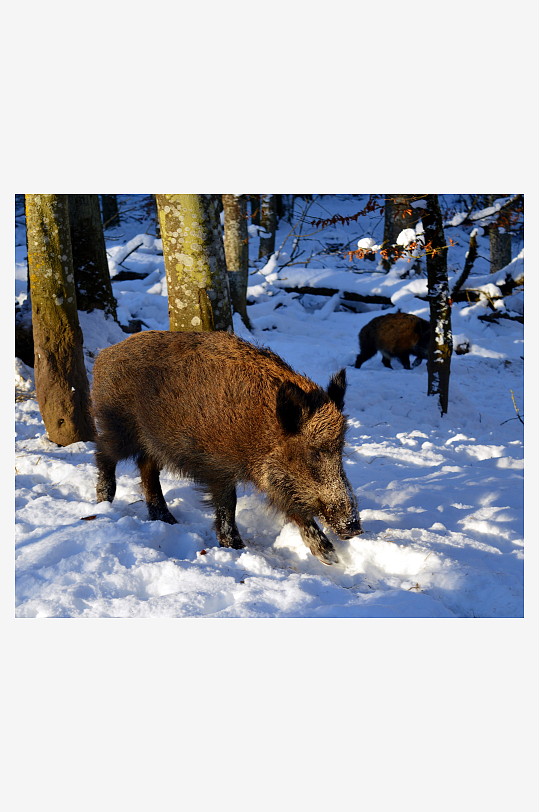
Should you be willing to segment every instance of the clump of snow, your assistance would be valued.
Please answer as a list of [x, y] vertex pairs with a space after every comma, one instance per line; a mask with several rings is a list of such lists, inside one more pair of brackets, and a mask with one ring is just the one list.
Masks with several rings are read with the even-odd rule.
[[449, 226], [456, 227], [466, 220], [467, 216], [467, 212], [457, 212], [448, 223]]
[[401, 245], [407, 247], [411, 243], [416, 241], [416, 233], [414, 228], [406, 228], [401, 231], [398, 236], [396, 241], [397, 245]]
[[357, 244], [359, 249], [374, 251], [380, 250], [381, 246], [371, 237], [364, 237], [359, 240]]

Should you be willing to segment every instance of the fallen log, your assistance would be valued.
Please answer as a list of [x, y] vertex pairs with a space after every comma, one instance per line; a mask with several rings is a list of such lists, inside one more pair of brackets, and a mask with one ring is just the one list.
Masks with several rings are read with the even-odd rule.
[[[341, 291], [341, 297], [345, 300], [359, 302], [370, 304], [384, 304], [392, 307], [393, 304], [390, 298], [385, 296], [373, 294], [365, 295], [347, 291]], [[306, 287], [287, 287], [281, 288], [288, 292], [295, 292], [299, 294], [304, 294], [321, 295], [330, 297], [340, 292], [338, 289], [321, 287]]]

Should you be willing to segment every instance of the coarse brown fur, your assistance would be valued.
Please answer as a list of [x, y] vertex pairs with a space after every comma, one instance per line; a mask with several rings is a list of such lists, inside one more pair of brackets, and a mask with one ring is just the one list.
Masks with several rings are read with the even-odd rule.
[[399, 312], [376, 317], [361, 329], [359, 336], [360, 353], [356, 357], [355, 367], [359, 368], [367, 360], [374, 356], [378, 350], [383, 354], [382, 362], [386, 367], [391, 368], [391, 358], [398, 358], [406, 369], [410, 369], [409, 355], [417, 356], [412, 366], [418, 366], [423, 359], [427, 359], [430, 336], [430, 323], [414, 315]]
[[97, 427], [96, 460], [99, 471], [97, 501], [113, 500], [116, 486], [115, 469], [118, 460], [132, 458], [138, 463], [150, 518], [176, 523], [166, 505], [159, 481], [159, 470], [166, 469], [178, 476], [187, 476], [206, 489], [215, 508], [217, 538], [222, 546], [244, 548], [235, 520], [236, 484], [249, 481], [268, 496], [270, 503], [297, 524], [308, 548], [326, 564], [338, 561], [333, 546], [313, 519], [320, 515], [341, 538], [349, 538], [362, 532], [355, 497], [343, 470], [342, 459], [346, 422], [342, 413], [346, 383], [344, 369], [332, 377], [326, 391], [293, 369], [269, 349], [256, 347], [226, 331], [190, 333], [146, 330], [102, 351], [95, 362], [92, 395], [93, 412]]

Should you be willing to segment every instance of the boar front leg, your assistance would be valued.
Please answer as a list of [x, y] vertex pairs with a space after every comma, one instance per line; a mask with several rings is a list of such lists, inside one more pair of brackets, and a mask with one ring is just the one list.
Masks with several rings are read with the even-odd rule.
[[235, 514], [237, 498], [236, 494], [236, 490], [234, 486], [222, 487], [211, 486], [211, 496], [215, 511], [215, 529], [220, 546], [236, 549], [243, 549], [245, 545], [240, 536], [235, 520]]
[[329, 540], [317, 525], [313, 519], [305, 519], [297, 515], [292, 515], [288, 517], [295, 522], [300, 531], [302, 539], [305, 544], [314, 556], [318, 558], [323, 564], [330, 565], [339, 562], [335, 549]]
[[162, 491], [159, 476], [159, 468], [153, 461], [146, 457], [140, 457], [138, 462], [141, 478], [142, 489], [146, 502], [150, 521], [159, 520], [171, 524], [178, 522], [168, 509]]

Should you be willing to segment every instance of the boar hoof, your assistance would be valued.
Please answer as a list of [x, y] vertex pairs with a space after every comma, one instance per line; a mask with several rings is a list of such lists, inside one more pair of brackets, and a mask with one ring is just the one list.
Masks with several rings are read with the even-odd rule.
[[148, 505], [148, 513], [150, 521], [157, 521], [157, 520], [165, 522], [169, 524], [176, 524], [178, 523], [174, 516], [170, 512], [167, 508], [163, 508], [157, 507], [153, 505]]
[[340, 562], [334, 549], [331, 550], [322, 552], [315, 553], [315, 555], [324, 565], [329, 566]]
[[220, 540], [219, 543], [221, 547], [236, 549], [244, 549], [246, 546], [241, 538], [237, 538], [230, 541]]

